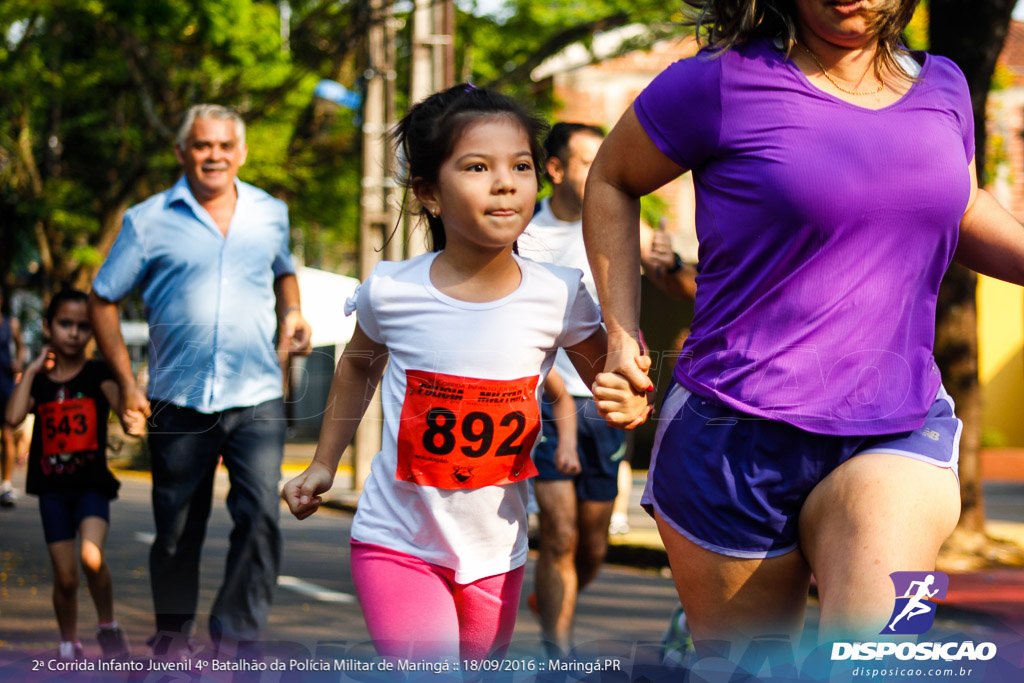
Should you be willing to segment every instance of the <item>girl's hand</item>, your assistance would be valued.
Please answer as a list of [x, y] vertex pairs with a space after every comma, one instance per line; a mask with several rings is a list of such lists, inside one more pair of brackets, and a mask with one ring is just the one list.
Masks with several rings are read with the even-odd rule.
[[631, 430], [644, 423], [653, 412], [653, 390], [637, 391], [627, 379], [618, 373], [607, 372], [598, 374], [592, 389], [599, 413], [609, 425], [622, 429]]
[[335, 474], [326, 466], [314, 461], [307, 468], [304, 472], [285, 484], [282, 490], [282, 497], [288, 505], [291, 512], [296, 518], [302, 520], [316, 512], [322, 502], [321, 494], [332, 488]]
[[147, 420], [146, 416], [139, 411], [132, 411], [124, 413], [123, 417], [119, 415], [123, 431], [127, 435], [135, 437], [140, 437], [145, 436], [148, 430]]
[[138, 437], [144, 436], [147, 431], [147, 419], [151, 414], [151, 407], [144, 391], [136, 383], [130, 386], [120, 388], [120, 399], [118, 410], [118, 415], [125, 433]]
[[54, 368], [56, 360], [55, 353], [48, 345], [44, 345], [41, 350], [40, 354], [25, 370], [34, 375], [44, 372], [48, 372]]

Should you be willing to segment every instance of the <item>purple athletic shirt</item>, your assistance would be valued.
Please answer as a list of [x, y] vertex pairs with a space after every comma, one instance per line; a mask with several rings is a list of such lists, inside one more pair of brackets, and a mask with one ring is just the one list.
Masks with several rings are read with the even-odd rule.
[[761, 39], [714, 57], [705, 52], [671, 65], [635, 100], [635, 111], [645, 131], [665, 156], [693, 172], [696, 194], [696, 224], [701, 268], [693, 326], [673, 376], [686, 388], [752, 415], [783, 421], [815, 433], [852, 436], [901, 432], [920, 428], [942, 381], [933, 354], [937, 291], [956, 247], [959, 224], [969, 197], [969, 163], [974, 157], [974, 124], [966, 79], [951, 60], [915, 53], [922, 67], [919, 79], [899, 101], [878, 111], [861, 108], [818, 90], [772, 41]]

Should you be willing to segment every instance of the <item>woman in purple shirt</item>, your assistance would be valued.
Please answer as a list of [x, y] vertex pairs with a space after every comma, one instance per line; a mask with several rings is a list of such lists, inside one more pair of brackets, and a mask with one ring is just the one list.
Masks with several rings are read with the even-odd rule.
[[638, 390], [648, 387], [637, 334], [639, 198], [690, 169], [694, 174], [700, 265], [694, 322], [661, 412], [645, 503], [658, 522], [695, 640], [745, 641], [760, 635], [800, 632], [811, 572], [819, 582], [822, 639], [881, 638], [893, 608], [890, 571], [932, 571], [940, 546], [958, 522], [959, 490], [956, 469], [960, 427], [932, 356], [938, 286], [952, 258], [993, 277], [1024, 284], [1024, 231], [977, 183], [974, 160], [974, 125], [966, 80], [949, 59], [904, 50], [898, 42], [917, 0], [710, 0], [696, 4], [709, 48], [668, 68], [639, 97], [604, 143], [590, 173], [584, 210], [584, 232], [609, 336], [608, 370], [624, 374]]

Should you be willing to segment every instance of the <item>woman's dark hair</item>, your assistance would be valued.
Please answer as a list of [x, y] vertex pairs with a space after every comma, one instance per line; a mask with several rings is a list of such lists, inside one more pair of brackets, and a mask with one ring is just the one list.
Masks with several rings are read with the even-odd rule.
[[[797, 18], [794, 0], [683, 0], [691, 9], [692, 18], [687, 22], [697, 27], [698, 41], [719, 52], [735, 47], [755, 37], [764, 37], [781, 40], [788, 55], [797, 42]], [[902, 43], [902, 36], [920, 0], [882, 0], [879, 7], [870, 12], [868, 27], [878, 33], [878, 49], [875, 59], [876, 74], [883, 69], [912, 78], [897, 60], [898, 54], [907, 52]]]
[[88, 294], [80, 290], [67, 288], [60, 291], [52, 297], [45, 313], [45, 319], [47, 323], [52, 323], [62, 305], [66, 302], [77, 302], [88, 303]]
[[[540, 141], [548, 126], [544, 120], [530, 113], [513, 99], [491, 90], [463, 83], [432, 95], [414, 105], [398, 124], [393, 136], [407, 167], [405, 182], [407, 189], [412, 189], [414, 184], [436, 185], [441, 166], [454, 149], [456, 141], [467, 126], [483, 118], [502, 117], [519, 124], [527, 134], [538, 182], [545, 157]], [[444, 222], [421, 206], [418, 213], [426, 219], [431, 237], [432, 251], [441, 251], [445, 245]]]

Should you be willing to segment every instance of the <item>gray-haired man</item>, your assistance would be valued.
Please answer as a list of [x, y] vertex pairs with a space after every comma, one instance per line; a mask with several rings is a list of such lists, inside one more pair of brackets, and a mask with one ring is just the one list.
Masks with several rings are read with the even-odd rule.
[[[236, 177], [247, 156], [244, 123], [236, 112], [216, 105], [198, 105], [189, 110], [180, 129], [174, 151], [185, 173], [173, 187], [127, 210], [120, 233], [94, 283], [89, 307], [98, 342], [121, 387], [120, 413], [130, 423], [141, 414], [148, 416], [156, 537], [149, 555], [157, 634], [151, 641], [155, 655], [176, 656], [190, 652], [189, 636], [197, 608], [200, 555], [211, 507], [215, 469], [222, 456], [232, 485], [226, 502], [234, 523], [223, 583], [210, 612], [210, 631], [215, 644], [257, 639], [269, 611], [282, 553], [278, 521], [278, 485], [285, 433], [281, 376], [274, 343], [294, 353], [309, 352], [310, 330], [301, 313], [298, 287], [288, 248], [289, 223], [285, 204]], [[136, 384], [120, 330], [116, 303], [137, 287], [141, 292], [150, 328], [148, 397]]]

